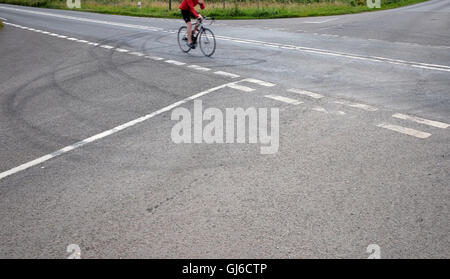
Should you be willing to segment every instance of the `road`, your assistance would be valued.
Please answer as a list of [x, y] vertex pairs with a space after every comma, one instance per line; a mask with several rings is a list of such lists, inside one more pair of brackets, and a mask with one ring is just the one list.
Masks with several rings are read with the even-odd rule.
[[[0, 34], [0, 258], [67, 258], [67, 245], [77, 244], [83, 258], [368, 258], [367, 245], [378, 244], [382, 258], [450, 258], [450, 144], [450, 1], [432, 1], [398, 9], [340, 16], [270, 20], [218, 21], [212, 26], [217, 38], [217, 51], [212, 58], [204, 57], [198, 49], [186, 54], [180, 52], [176, 39], [181, 20], [130, 17], [4, 5], [0, 5], [0, 19], [6, 24]], [[185, 108], [193, 112], [194, 100], [209, 108], [279, 108], [279, 149], [274, 154], [261, 154], [261, 143], [175, 143], [171, 136], [176, 121], [172, 120], [174, 109]]]

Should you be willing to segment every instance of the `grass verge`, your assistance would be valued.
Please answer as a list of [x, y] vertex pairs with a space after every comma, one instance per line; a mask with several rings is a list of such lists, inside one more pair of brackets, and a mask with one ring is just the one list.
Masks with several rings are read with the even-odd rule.
[[[334, 15], [356, 13], [380, 10], [390, 9], [422, 2], [428, 0], [381, 0], [381, 8], [377, 9], [372, 9], [366, 6], [366, 0], [277, 0], [263, 0], [258, 4], [257, 0], [249, 1], [226, 0], [224, 9], [221, 1], [212, 2], [207, 0], [207, 7], [201, 14], [208, 16], [213, 16], [217, 19], [248, 19], [279, 18]], [[137, 1], [125, 0], [82, 0], [80, 9], [71, 9], [75, 10], [111, 14], [150, 17], [181, 18], [178, 8], [180, 0], [174, 1], [171, 10], [168, 9], [168, 2], [160, 1], [149, 1], [141, 0], [143, 6], [139, 9], [137, 6]], [[0, 3], [12, 4], [47, 8], [68, 9], [66, 0], [0, 0]]]

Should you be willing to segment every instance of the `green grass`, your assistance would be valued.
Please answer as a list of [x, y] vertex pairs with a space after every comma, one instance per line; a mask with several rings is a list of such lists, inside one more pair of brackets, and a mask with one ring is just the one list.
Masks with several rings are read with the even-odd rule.
[[[226, 8], [224, 9], [220, 0], [210, 1], [206, 0], [207, 4], [207, 8], [202, 13], [202, 15], [213, 16], [217, 19], [243, 19], [276, 18], [317, 16], [336, 15], [380, 10], [368, 8], [365, 0], [261, 0], [259, 9], [256, 0], [239, 1], [235, 0], [226, 0]], [[136, 6], [137, 0], [133, 1], [129, 0], [81, 0], [82, 9], [72, 9], [75, 10], [86, 11], [110, 14], [150, 17], [180, 18], [180, 13], [178, 7], [180, 0], [174, 0], [172, 4], [172, 10], [168, 10], [168, 2], [141, 0], [143, 5], [141, 9]], [[48, 8], [67, 9], [66, 0], [0, 0], [0, 3], [5, 3]], [[426, 1], [428, 0], [381, 0], [381, 10], [385, 9], [389, 9]]]
[[0, 29], [2, 29], [3, 28], [3, 24], [0, 20]]

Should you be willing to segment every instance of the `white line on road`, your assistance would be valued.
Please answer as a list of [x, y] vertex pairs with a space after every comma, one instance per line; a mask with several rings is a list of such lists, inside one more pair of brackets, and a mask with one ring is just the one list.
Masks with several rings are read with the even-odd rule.
[[134, 55], [140, 57], [144, 56], [146, 55], [140, 52], [129, 52], [130, 55]]
[[196, 65], [191, 65], [187, 67], [190, 68], [201, 71], [210, 71], [210, 69], [208, 68]]
[[116, 48], [118, 49], [115, 49], [115, 51], [123, 53], [125, 53], [129, 52], [129, 50], [120, 48]]
[[213, 73], [219, 75], [233, 78], [237, 78], [241, 76], [234, 74], [226, 72], [221, 71], [217, 71]]
[[161, 114], [165, 112], [169, 111], [186, 103], [211, 93], [228, 86], [233, 83], [228, 83], [221, 85], [196, 94], [174, 103], [168, 106], [162, 108], [152, 113], [143, 116], [136, 119], [110, 129], [73, 144], [65, 147], [52, 153], [48, 154], [4, 172], [0, 173], [0, 180], [17, 173], [25, 170], [32, 167], [43, 163], [44, 162], [81, 147], [85, 145], [99, 140], [131, 127], [136, 125]]
[[248, 87], [236, 84], [237, 83], [230, 83], [228, 86], [228, 87], [242, 91], [247, 92], [251, 92], [255, 90], [255, 89]]
[[286, 97], [275, 95], [265, 95], [266, 98], [268, 98], [279, 101], [290, 104], [295, 105], [302, 104], [303, 102], [293, 99]]
[[304, 90], [303, 90], [292, 88], [293, 89], [288, 89], [287, 91], [298, 94], [303, 95], [305, 95], [312, 98], [317, 99], [323, 98], [324, 96], [320, 94]]
[[0, 17], [0, 20], [8, 21], [6, 20], [8, 19]]
[[275, 86], [275, 84], [273, 83], [268, 82], [252, 78], [247, 78], [245, 79], [244, 80], [244, 81], [260, 85], [262, 86], [271, 87]]
[[406, 115], [398, 113], [392, 115], [392, 117], [405, 120], [408, 120], [419, 123], [443, 129], [450, 127], [450, 124], [445, 123], [437, 121], [431, 120], [426, 119], [414, 116]]
[[172, 64], [179, 66], [184, 65], [187, 63], [177, 61], [175, 60], [167, 60], [164, 62], [171, 64]]
[[378, 124], [377, 127], [381, 127], [384, 128], [401, 133], [423, 139], [427, 138], [432, 135], [431, 134], [413, 129], [400, 126], [396, 125], [381, 123], [383, 124]]
[[368, 105], [364, 104], [349, 102], [351, 101], [342, 100], [338, 100], [333, 102], [335, 102], [335, 103], [348, 106], [351, 107], [362, 109], [368, 111], [377, 111], [378, 109], [378, 108]]
[[100, 45], [101, 48], [109, 49], [113, 49], [115, 47], [108, 45]]
[[165, 59], [164, 58], [152, 56], [145, 56], [145, 58], [146, 58], [158, 61]]

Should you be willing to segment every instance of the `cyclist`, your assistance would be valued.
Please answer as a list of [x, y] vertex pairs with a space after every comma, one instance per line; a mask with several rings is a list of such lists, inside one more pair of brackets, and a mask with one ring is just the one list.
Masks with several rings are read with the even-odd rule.
[[[188, 46], [191, 48], [195, 48], [195, 46], [192, 41], [192, 29], [191, 16], [195, 18], [199, 21], [200, 21], [204, 18], [199, 14], [198, 14], [194, 7], [198, 4], [199, 4], [201, 9], [203, 10], [205, 8], [205, 4], [204, 0], [183, 0], [179, 7], [180, 11], [181, 9], [182, 16], [187, 26], [187, 34]], [[199, 31], [198, 30], [198, 26], [195, 26], [195, 32]]]

